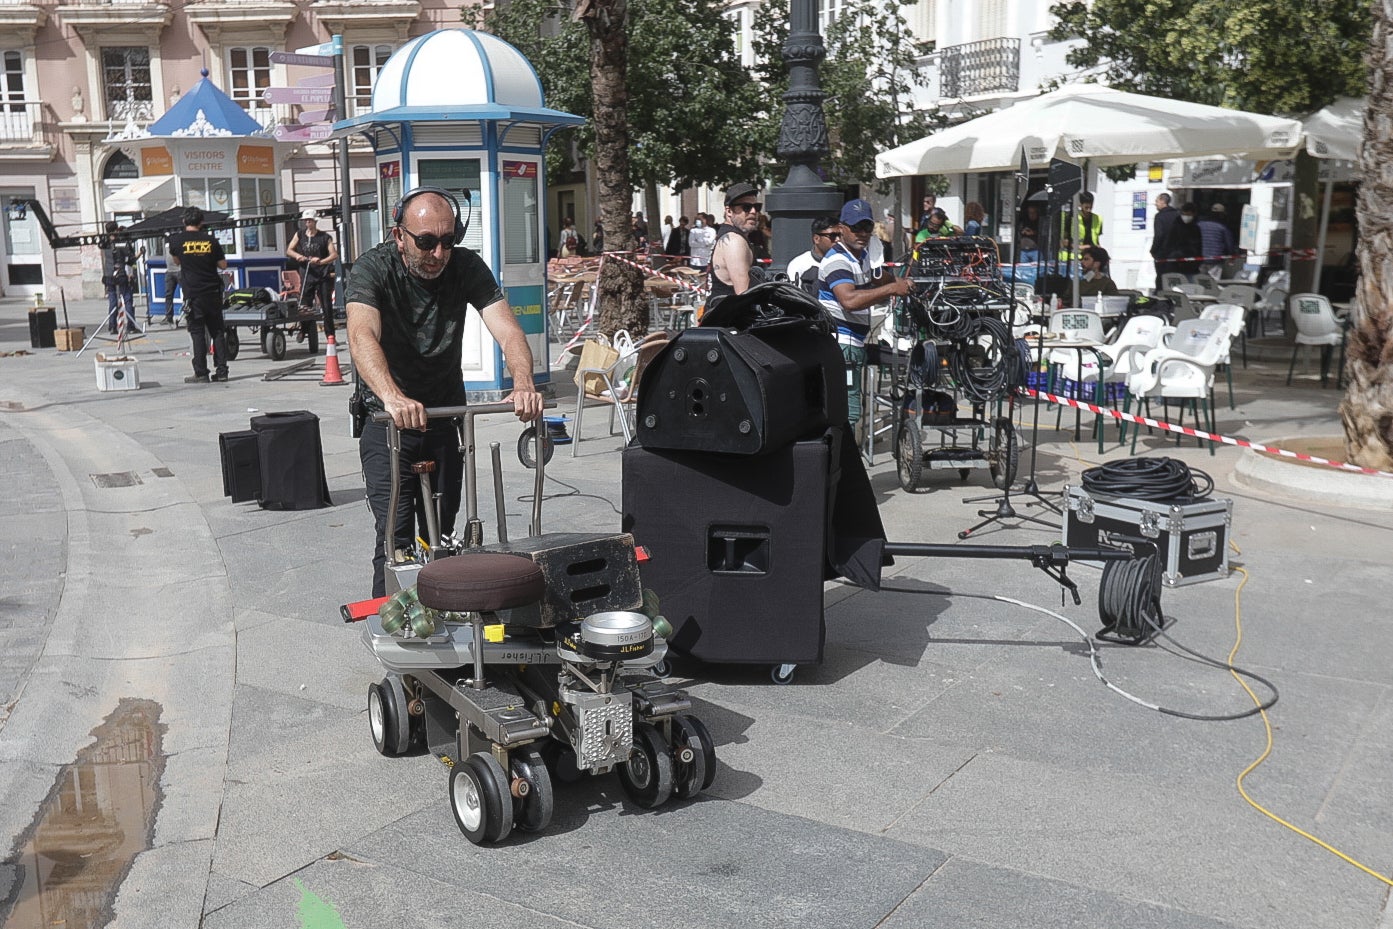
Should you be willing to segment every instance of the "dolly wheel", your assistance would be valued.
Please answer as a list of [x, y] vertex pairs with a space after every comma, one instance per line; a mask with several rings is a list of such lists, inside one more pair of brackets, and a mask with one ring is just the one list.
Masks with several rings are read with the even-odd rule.
[[674, 794], [680, 799], [691, 799], [714, 782], [716, 758], [714, 747], [709, 733], [704, 725], [695, 717], [688, 715], [679, 715], [673, 721], [673, 752], [675, 763], [675, 775]]
[[404, 754], [409, 745], [410, 735], [407, 715], [405, 693], [400, 681], [386, 676], [380, 684], [376, 683], [370, 685], [368, 691], [368, 712], [371, 735], [375, 749], [385, 757], [396, 757]]
[[269, 349], [268, 353], [273, 360], [280, 361], [286, 357], [286, 337], [284, 331], [277, 329], [272, 329], [269, 335]]
[[[512, 784], [514, 822], [516, 827], [526, 832], [539, 832], [545, 829], [552, 817], [554, 808], [554, 798], [550, 775], [541, 755], [536, 749], [531, 747], [511, 753], [510, 759], [510, 772], [513, 779]], [[520, 788], [525, 784], [525, 792]]]
[[627, 761], [620, 765], [618, 771], [622, 787], [631, 800], [642, 808], [651, 809], [658, 807], [671, 796], [673, 788], [673, 761], [661, 736], [653, 726], [644, 722], [636, 722], [634, 726], [634, 743]]
[[238, 356], [240, 348], [240, 341], [235, 327], [227, 326], [225, 329], [225, 341], [227, 356], [229, 361], [235, 361]]
[[788, 684], [793, 681], [796, 671], [796, 664], [787, 663], [772, 666], [770, 676], [772, 681], [777, 684]]
[[[535, 426], [530, 426], [521, 432], [517, 446], [518, 457], [523, 466], [529, 469], [535, 469], [536, 465], [535, 446], [535, 441], [537, 430]], [[555, 448], [554, 442], [549, 435], [544, 435], [542, 441], [543, 464], [549, 464], [553, 456]]]
[[491, 754], [477, 753], [452, 767], [449, 785], [451, 806], [457, 825], [468, 840], [475, 844], [502, 840], [510, 833], [513, 825], [513, 808], [506, 775], [501, 766]]

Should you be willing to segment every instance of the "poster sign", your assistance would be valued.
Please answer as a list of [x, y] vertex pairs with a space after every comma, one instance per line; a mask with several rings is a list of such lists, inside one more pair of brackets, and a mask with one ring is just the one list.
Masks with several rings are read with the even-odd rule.
[[168, 149], [162, 146], [144, 148], [140, 149], [141, 165], [141, 176], [162, 175], [170, 175], [174, 174], [172, 157]]
[[537, 175], [537, 163], [529, 161], [514, 161], [504, 160], [503, 165], [503, 173], [506, 179], [535, 179]]
[[1132, 231], [1144, 231], [1147, 227], [1147, 218], [1148, 196], [1145, 191], [1135, 191], [1132, 195], [1131, 226]]
[[184, 177], [203, 176], [228, 176], [233, 173], [230, 146], [210, 140], [201, 140], [178, 150], [179, 174]]
[[237, 152], [237, 173], [243, 175], [274, 175], [275, 171], [274, 160], [274, 150], [271, 146], [248, 145], [240, 145]]

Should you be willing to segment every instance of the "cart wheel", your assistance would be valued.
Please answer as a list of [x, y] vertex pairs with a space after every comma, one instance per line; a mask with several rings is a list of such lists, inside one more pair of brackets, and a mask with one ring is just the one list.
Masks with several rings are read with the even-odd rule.
[[228, 361], [234, 361], [238, 356], [240, 348], [240, 340], [236, 328], [228, 326], [225, 330], [225, 341]]
[[[711, 785], [714, 780], [716, 759], [714, 746], [706, 727], [695, 717], [683, 714], [673, 719], [673, 751], [675, 763], [674, 795], [682, 799], [690, 799]], [[683, 760], [690, 753], [690, 759]]]
[[260, 329], [259, 340], [262, 353], [269, 355], [270, 351], [270, 330], [264, 327]]
[[478, 753], [451, 768], [449, 791], [452, 810], [458, 827], [468, 840], [475, 844], [502, 840], [510, 833], [513, 823], [513, 810], [506, 777], [500, 764], [489, 754]]
[[269, 343], [268, 353], [273, 360], [278, 361], [283, 360], [286, 355], [286, 337], [284, 331], [277, 329], [272, 329], [268, 335]]
[[526, 794], [513, 797], [514, 824], [517, 828], [529, 832], [539, 832], [546, 828], [552, 818], [554, 807], [554, 797], [550, 775], [541, 755], [534, 747], [511, 753], [510, 767], [513, 778], [527, 785]]
[[[521, 432], [517, 446], [518, 457], [523, 466], [529, 469], [535, 469], [534, 445], [536, 430], [536, 426], [530, 426]], [[542, 442], [543, 461], [545, 465], [551, 462], [555, 448], [554, 443], [549, 435], [544, 435]]]
[[307, 340], [308, 354], [312, 357], [318, 356], [319, 351], [319, 333], [318, 326], [310, 322], [307, 334]]
[[796, 664], [786, 663], [773, 666], [770, 675], [771, 679], [774, 683], [784, 685], [792, 682], [796, 672]]
[[618, 769], [621, 786], [632, 801], [642, 808], [651, 809], [658, 807], [671, 796], [673, 788], [673, 760], [660, 734], [652, 725], [638, 721], [634, 726], [634, 743], [628, 759]]
[[556, 782], [566, 785], [577, 783], [582, 779], [583, 773], [577, 766], [575, 753], [571, 747], [563, 742], [554, 740], [543, 745], [541, 752], [548, 767]]
[[988, 457], [990, 472], [994, 485], [1000, 489], [1005, 489], [1014, 483], [1017, 475], [1020, 454], [1013, 425], [1009, 419], [1002, 417], [994, 421], [992, 438]]
[[370, 730], [374, 746], [379, 753], [386, 757], [397, 757], [406, 752], [410, 741], [410, 725], [407, 713], [405, 692], [400, 680], [389, 676], [380, 683], [370, 684], [368, 692], [368, 709]]
[[897, 470], [900, 485], [906, 492], [915, 493], [922, 475], [923, 463], [922, 440], [917, 423], [907, 419], [902, 421], [897, 439], [898, 458]]

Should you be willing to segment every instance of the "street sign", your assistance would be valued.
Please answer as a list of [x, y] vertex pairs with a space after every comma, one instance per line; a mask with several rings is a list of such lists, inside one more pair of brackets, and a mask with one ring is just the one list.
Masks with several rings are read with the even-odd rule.
[[320, 110], [312, 110], [302, 109], [299, 118], [301, 123], [306, 125], [323, 121], [330, 120], [334, 111], [332, 107]]
[[278, 51], [273, 51], [270, 55], [270, 63], [316, 67], [332, 68], [335, 64], [335, 60], [332, 55], [307, 54]]
[[318, 141], [328, 138], [332, 130], [329, 124], [321, 124], [310, 126], [295, 124], [277, 125], [273, 131], [273, 136], [277, 141], [288, 142], [299, 141], [303, 142]]
[[318, 74], [298, 81], [296, 87], [333, 87], [336, 80], [336, 76], [333, 72], [328, 74]]
[[335, 43], [332, 41], [295, 49], [295, 54], [317, 56], [327, 56], [332, 57], [335, 53]]
[[333, 88], [308, 88], [268, 87], [263, 91], [263, 99], [270, 104], [313, 104], [326, 105], [332, 103], [334, 92]]

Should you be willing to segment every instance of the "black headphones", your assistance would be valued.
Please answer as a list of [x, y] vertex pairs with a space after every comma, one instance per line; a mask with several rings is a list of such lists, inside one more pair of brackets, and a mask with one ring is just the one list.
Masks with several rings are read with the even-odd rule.
[[[454, 216], [454, 244], [458, 245], [464, 239], [469, 223], [462, 218], [459, 202], [455, 195], [443, 188], [431, 186], [421, 186], [413, 189], [402, 196], [393, 209], [392, 216], [394, 227], [402, 224], [405, 209], [409, 201], [422, 194], [435, 194], [441, 196], [451, 205]], [[466, 203], [471, 203], [470, 192], [466, 189], [462, 191]]]

